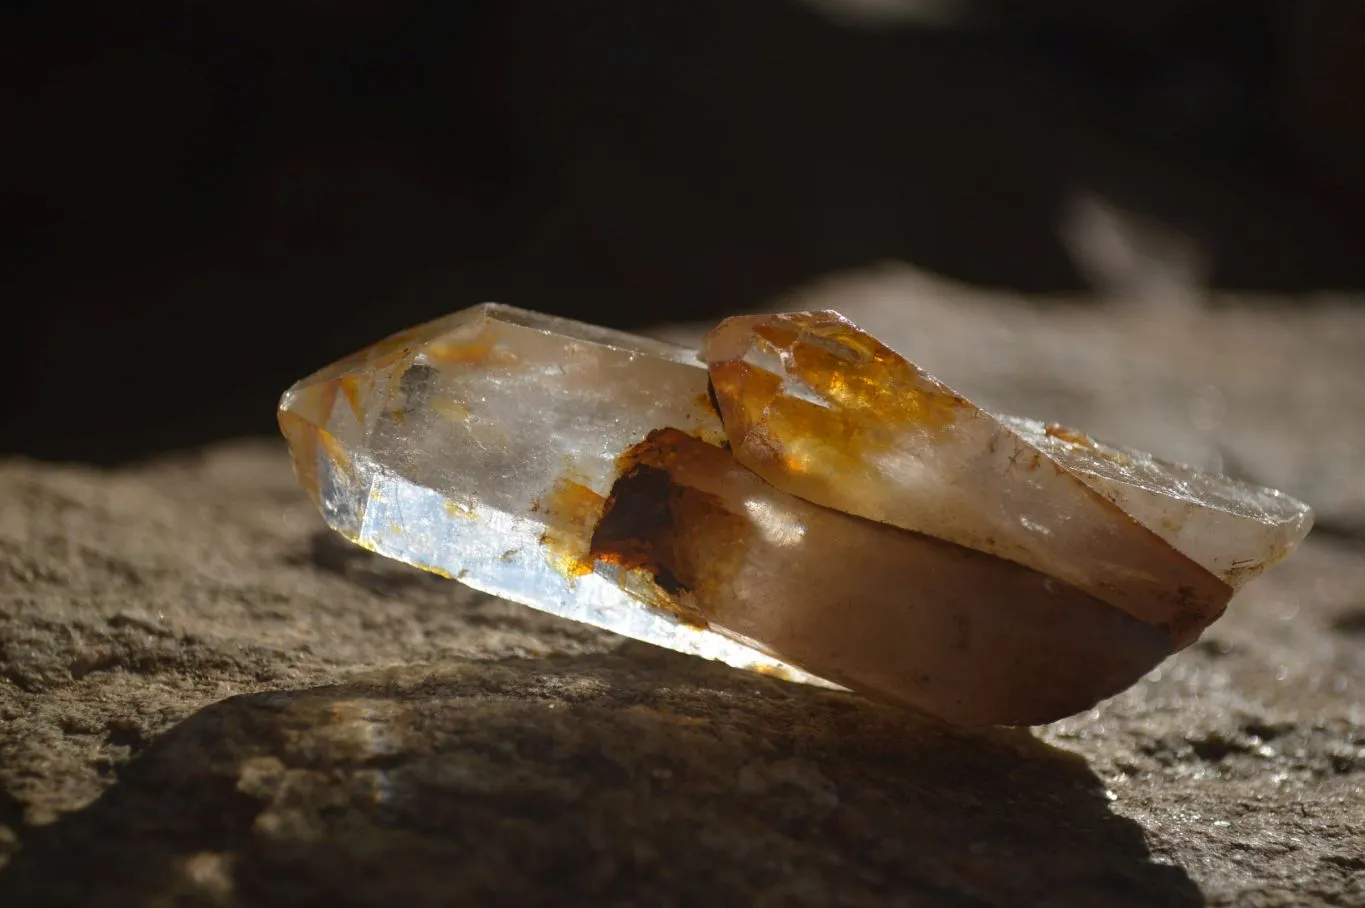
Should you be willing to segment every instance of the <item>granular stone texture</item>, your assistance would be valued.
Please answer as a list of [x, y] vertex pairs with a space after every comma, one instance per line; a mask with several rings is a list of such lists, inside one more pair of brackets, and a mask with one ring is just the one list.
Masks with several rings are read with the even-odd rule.
[[[962, 389], [994, 407], [1057, 419], [1170, 457], [1207, 444], [1246, 477], [1300, 495], [1328, 518], [1293, 558], [1245, 588], [1201, 640], [1098, 709], [1036, 730], [951, 731], [841, 692], [796, 685], [665, 652], [490, 597], [361, 551], [328, 531], [292, 476], [282, 444], [244, 441], [117, 471], [8, 461], [0, 475], [0, 905], [1068, 905], [1365, 905], [1365, 570], [1359, 432], [1348, 403], [1364, 384], [1362, 319], [1351, 309], [1260, 312], [1246, 308], [1168, 316], [1032, 309], [980, 298], [932, 304], [895, 274], [874, 276], [845, 312], [926, 361], [955, 355]], [[1012, 387], [985, 354], [963, 325], [994, 311], [1021, 377]], [[1078, 332], [1101, 353], [1076, 355], [1064, 370], [1045, 351]], [[1268, 366], [1268, 351], [1316, 351], [1289, 367]], [[1343, 398], [1316, 406], [1305, 389], [1335, 382]], [[1214, 341], [1231, 336], [1245, 349], [1239, 356]], [[1130, 425], [1114, 406], [1137, 400]]]

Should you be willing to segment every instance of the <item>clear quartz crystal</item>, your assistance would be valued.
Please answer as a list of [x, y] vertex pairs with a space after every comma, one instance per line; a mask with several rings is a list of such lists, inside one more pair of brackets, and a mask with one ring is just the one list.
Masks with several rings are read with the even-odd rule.
[[638, 599], [605, 572], [576, 576], [558, 563], [569, 555], [547, 555], [547, 503], [562, 488], [579, 489], [588, 507], [606, 498], [616, 477], [615, 458], [657, 426], [676, 425], [719, 440], [722, 429], [706, 398], [706, 376], [691, 351], [636, 336], [488, 303], [398, 334], [297, 382], [281, 399], [278, 416], [302, 484], [334, 531], [372, 551], [457, 580], [482, 591], [675, 650], [814, 683], [826, 683], [738, 641], [685, 622]]
[[[803, 380], [736, 384], [733, 359], [713, 358], [709, 377], [693, 350], [490, 303], [390, 337], [297, 383], [281, 399], [279, 419], [303, 486], [334, 530], [366, 548], [521, 603], [666, 647], [805, 682], [850, 688], [960, 724], [1039, 723], [1077, 712], [1133, 682], [1215, 617], [1231, 587], [1197, 562], [1219, 546], [1149, 531], [1118, 508], [1160, 517], [1164, 503], [1194, 513], [1185, 527], [1231, 527], [1258, 520], [1233, 506], [1239, 488], [1157, 465], [1135, 473], [1084, 467], [1090, 455], [1054, 453], [1030, 423], [972, 415], [1016, 448], [1046, 459], [1064, 481], [1018, 492], [989, 477], [1004, 461], [968, 457], [952, 481], [973, 505], [963, 513], [987, 527], [1003, 513], [1022, 525], [1037, 521], [1072, 540], [1070, 519], [1138, 547], [1140, 558], [1088, 541], [1081, 574], [1055, 549], [1036, 563], [1013, 556], [992, 538], [964, 536], [951, 525], [897, 525], [865, 507], [874, 479], [903, 512], [935, 508], [934, 485], [902, 463], [889, 486], [867, 435], [900, 425], [905, 410], [886, 403], [849, 424], [809, 423], [810, 437], [786, 434], [788, 466], [829, 461], [823, 489], [753, 459], [754, 426], [793, 401], [822, 411], [860, 379], [856, 361]], [[1175, 577], [1190, 585], [1180, 609], [1147, 613], [1131, 606]], [[756, 350], [761, 374], [776, 378], [797, 361], [774, 350]], [[1135, 598], [1085, 586], [1097, 563], [1108, 581], [1140, 590]], [[1219, 516], [1203, 516], [1199, 496], [1211, 489]], [[744, 346], [735, 322], [726, 322], [730, 350]], [[1275, 537], [1280, 556], [1292, 543], [1283, 532]], [[1238, 546], [1271, 539], [1243, 534]], [[1096, 556], [1112, 552], [1119, 569]], [[951, 461], [956, 438], [941, 453]]]
[[1149, 454], [1107, 445], [1073, 429], [1025, 418], [996, 416], [1005, 425], [1185, 555], [1237, 589], [1290, 554], [1311, 530], [1314, 515], [1310, 507], [1286, 494], [1156, 458]]
[[1109, 449], [1061, 428], [1034, 430], [1034, 423], [988, 414], [833, 311], [734, 317], [724, 321], [707, 336], [704, 351], [727, 433], [737, 460], [786, 492], [823, 505], [995, 554], [1065, 581], [1138, 618], [1169, 630], [1178, 646], [1187, 645], [1222, 612], [1237, 583], [1294, 546], [1312, 523], [1307, 507], [1285, 496]]

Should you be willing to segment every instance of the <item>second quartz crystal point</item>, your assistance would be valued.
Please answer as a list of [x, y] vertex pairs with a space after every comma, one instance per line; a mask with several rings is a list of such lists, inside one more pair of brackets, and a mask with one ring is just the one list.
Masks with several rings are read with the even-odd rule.
[[[958, 724], [1041, 723], [1076, 712], [1132, 683], [1216, 616], [1232, 587], [1124, 513], [1172, 496], [1105, 473], [1101, 448], [1051, 454], [1030, 428], [971, 414], [973, 432], [943, 431], [967, 404], [949, 392], [916, 398], [912, 380], [865, 372], [878, 347], [839, 319], [832, 325], [834, 361], [811, 372], [802, 331], [781, 333], [771, 351], [758, 323], [727, 322], [708, 345], [714, 392], [694, 351], [505, 306], [483, 305], [402, 333], [300, 381], [281, 400], [279, 417], [301, 482], [333, 529], [364, 547], [524, 604], [674, 649], [810, 683], [842, 685]], [[989, 471], [1014, 468], [996, 455], [1000, 447], [1039, 459], [1052, 479], [1015, 487]], [[915, 461], [905, 446], [906, 414], [921, 404], [933, 429], [918, 438], [942, 451]], [[874, 380], [907, 397], [883, 395], [852, 416], [838, 411]], [[952, 498], [928, 465], [959, 464]], [[988, 454], [969, 454], [970, 440], [983, 441]]]
[[1286, 496], [1107, 447], [1073, 431], [987, 413], [833, 311], [734, 317], [709, 333], [704, 348], [717, 401], [736, 459], [775, 485], [803, 499], [1000, 556], [1066, 582], [1168, 633], [1176, 647], [1187, 645], [1222, 612], [1236, 585], [1290, 551], [1311, 526], [1311, 511]]

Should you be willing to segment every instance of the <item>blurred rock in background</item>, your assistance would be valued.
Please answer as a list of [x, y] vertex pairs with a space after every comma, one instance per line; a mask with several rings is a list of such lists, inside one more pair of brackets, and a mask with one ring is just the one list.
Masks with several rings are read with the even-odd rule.
[[184, 4], [158, 0], [133, 6], [25, 4], [7, 16], [0, 69], [12, 89], [0, 102], [0, 235], [7, 314], [3, 450], [107, 462], [271, 427], [273, 398], [298, 375], [394, 328], [489, 298], [626, 326], [694, 319], [760, 305], [826, 274], [893, 260], [965, 283], [1040, 294], [1204, 304], [1211, 289], [1255, 291], [1274, 305], [1300, 307], [1321, 291], [1365, 287], [1361, 201], [1365, 199], [1365, 16], [1354, 2], [1021, 3], [1010, 0], [700, 0], [643, 4], [614, 0], [568, 4], [376, 2]]

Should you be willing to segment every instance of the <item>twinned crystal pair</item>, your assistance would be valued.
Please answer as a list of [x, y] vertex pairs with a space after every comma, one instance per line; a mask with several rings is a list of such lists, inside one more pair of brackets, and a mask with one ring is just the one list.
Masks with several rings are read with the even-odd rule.
[[1289, 553], [1311, 528], [1311, 510], [1288, 496], [1101, 444], [1071, 429], [986, 413], [832, 311], [728, 318], [707, 336], [702, 354], [646, 338], [489, 303], [401, 333], [309, 376], [285, 393], [278, 412], [298, 477], [332, 528], [365, 548], [521, 603], [673, 649], [803, 681], [841, 686], [958, 724], [1035, 724], [1083, 710], [1129, 685], [1216, 620], [1239, 585]]

